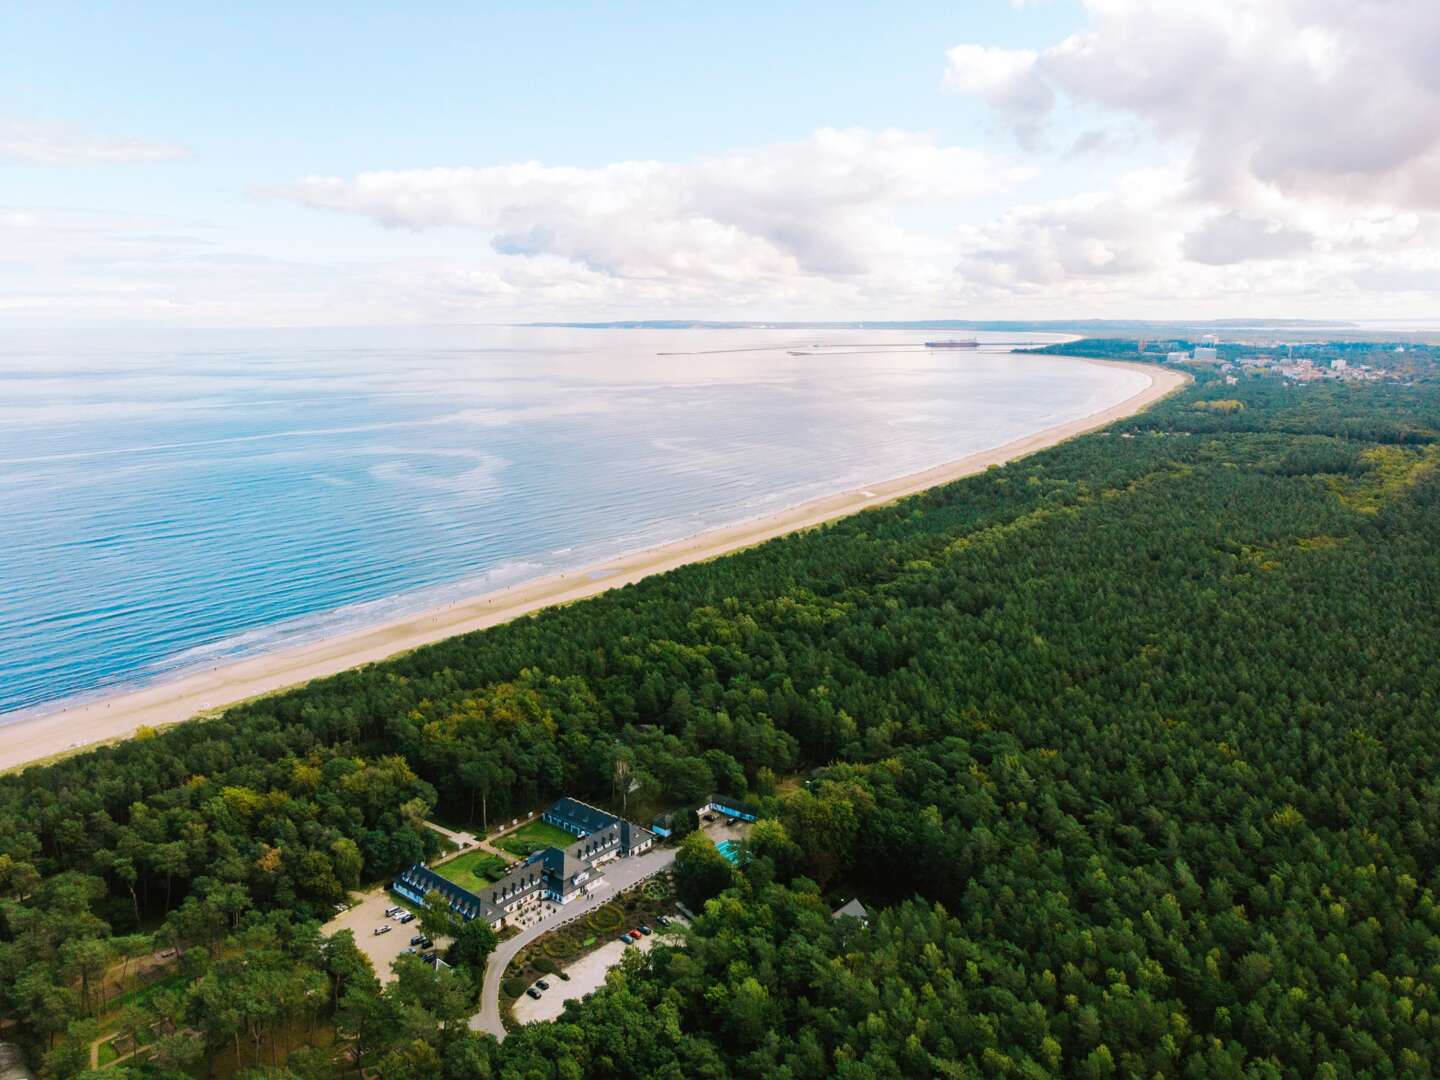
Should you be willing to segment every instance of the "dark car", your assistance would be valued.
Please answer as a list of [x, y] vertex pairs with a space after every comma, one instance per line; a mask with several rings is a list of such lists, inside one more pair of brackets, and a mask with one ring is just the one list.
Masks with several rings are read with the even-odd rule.
[[532, 987], [526, 990], [526, 994], [533, 999], [539, 1000], [541, 996], [541, 992], [534, 987]]
[[420, 945], [425, 948], [429, 948], [433, 945], [433, 941], [428, 936], [422, 935], [420, 937]]
[[401, 916], [398, 921], [402, 924], [407, 924], [415, 920], [416, 916], [412, 913], [407, 912], [407, 913]]
[[546, 980], [542, 979], [535, 984], [542, 991], [548, 990], [550, 986]]
[[662, 927], [668, 927], [671, 921], [667, 915], [661, 914], [657, 916], [657, 923]]
[[423, 935], [416, 935], [410, 939], [409, 944], [412, 946], [422, 946], [429, 945]]
[[647, 925], [642, 925], [639, 929], [643, 935], [650, 936], [653, 932], [651, 928]]

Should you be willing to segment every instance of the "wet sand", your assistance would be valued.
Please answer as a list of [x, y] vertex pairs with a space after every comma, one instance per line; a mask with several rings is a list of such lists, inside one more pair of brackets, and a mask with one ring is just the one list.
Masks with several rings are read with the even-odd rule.
[[[571, 602], [697, 561], [712, 558], [901, 498], [1027, 455], [1137, 412], [1182, 386], [1189, 377], [1180, 372], [1148, 365], [1092, 360], [1086, 362], [1134, 369], [1151, 379], [1147, 388], [1105, 410], [931, 469], [827, 496], [766, 516], [609, 560], [584, 569], [551, 575], [345, 634], [179, 676], [158, 684], [79, 704], [56, 703], [53, 710], [0, 725], [0, 771], [133, 735], [139, 727], [161, 727], [459, 634], [493, 626], [552, 605]], [[1074, 358], [1036, 357], [1033, 362], [1074, 362]]]

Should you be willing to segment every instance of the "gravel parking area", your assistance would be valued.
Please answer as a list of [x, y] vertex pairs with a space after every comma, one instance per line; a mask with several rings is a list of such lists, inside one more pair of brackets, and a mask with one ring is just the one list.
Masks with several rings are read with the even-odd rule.
[[[384, 913], [387, 908], [401, 905], [400, 899], [387, 891], [379, 890], [365, 893], [357, 905], [325, 924], [324, 931], [328, 935], [347, 928], [353, 932], [357, 946], [369, 957], [376, 974], [382, 983], [394, 981], [390, 963], [409, 945], [410, 938], [420, 933], [419, 919], [403, 926], [397, 919], [387, 918]], [[386, 924], [392, 928], [387, 934], [374, 935], [374, 928]], [[443, 940], [436, 945], [443, 948], [449, 941]]]
[[[553, 976], [545, 976], [550, 987], [538, 1001], [524, 995], [517, 999], [511, 1012], [518, 1024], [556, 1020], [562, 1012], [566, 1001], [580, 999], [602, 986], [608, 971], [619, 963], [628, 947], [647, 951], [665, 935], [657, 932], [654, 936], [644, 937], [635, 945], [627, 946], [615, 939], [586, 955], [564, 970], [572, 977], [568, 982]], [[683, 925], [684, 919], [675, 915], [672, 922]]]

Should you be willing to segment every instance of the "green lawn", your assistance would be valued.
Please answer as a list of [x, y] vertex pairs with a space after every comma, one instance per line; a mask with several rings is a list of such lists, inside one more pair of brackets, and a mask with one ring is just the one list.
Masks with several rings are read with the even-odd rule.
[[478, 893], [489, 883], [503, 875], [506, 865], [500, 857], [480, 850], [473, 850], [454, 859], [434, 867], [435, 872], [465, 889]]
[[575, 835], [541, 820], [535, 820], [508, 834], [496, 844], [501, 848], [523, 858], [538, 850], [549, 847], [566, 847], [578, 840]]

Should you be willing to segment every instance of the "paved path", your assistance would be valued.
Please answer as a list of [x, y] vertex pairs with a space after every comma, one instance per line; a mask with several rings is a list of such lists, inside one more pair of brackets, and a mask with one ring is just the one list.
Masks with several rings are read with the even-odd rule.
[[426, 825], [445, 836], [457, 845], [461, 850], [444, 856], [434, 863], [444, 862], [465, 852], [467, 845], [497, 856], [510, 865], [519, 861], [516, 855], [499, 847], [493, 842], [524, 827], [535, 819], [533, 813], [519, 820], [517, 824], [505, 827], [488, 837], [484, 835], [451, 830], [433, 821], [426, 821]]
[[676, 855], [676, 848], [660, 848], [640, 855], [612, 861], [599, 868], [606, 883], [587, 899], [573, 901], [499, 945], [489, 959], [483, 978], [480, 1009], [469, 1021], [470, 1029], [489, 1032], [502, 1042], [506, 1035], [499, 1008], [500, 986], [509, 963], [523, 948], [541, 936], [610, 901], [618, 893], [670, 867]]

